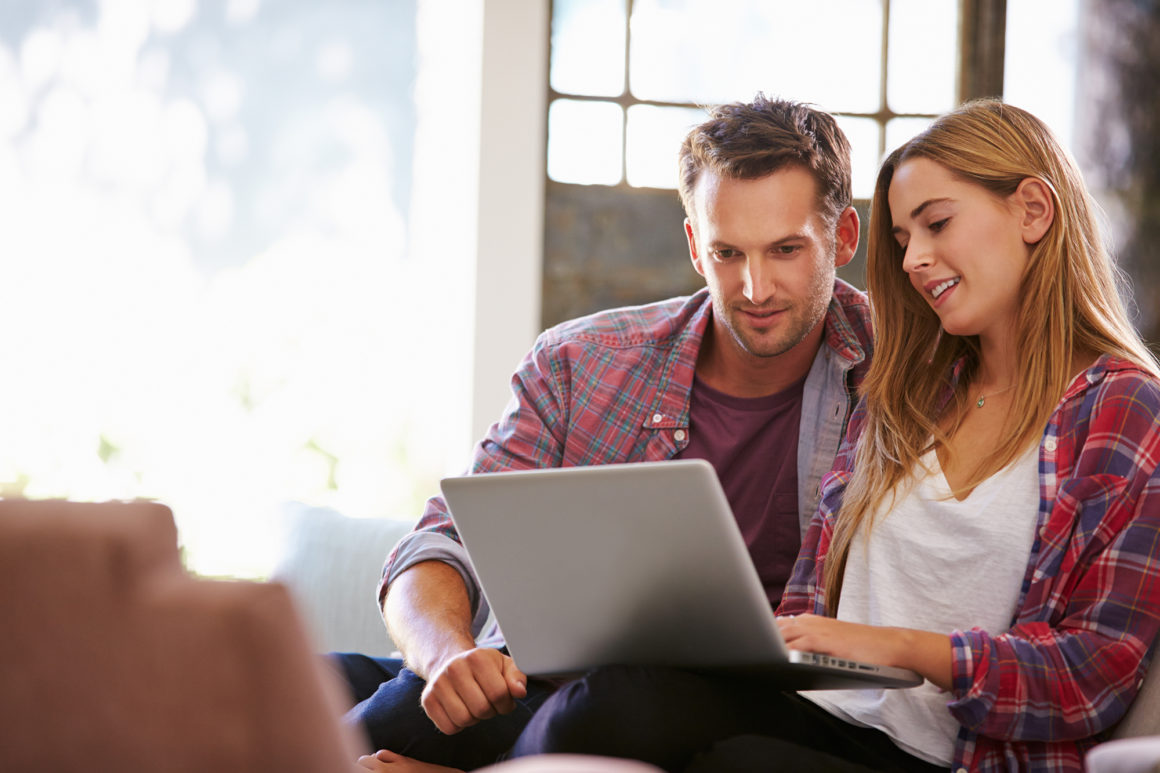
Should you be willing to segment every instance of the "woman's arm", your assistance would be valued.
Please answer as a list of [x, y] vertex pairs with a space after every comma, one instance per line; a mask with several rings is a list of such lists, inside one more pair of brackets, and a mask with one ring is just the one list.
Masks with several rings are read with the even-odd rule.
[[793, 649], [914, 670], [941, 689], [950, 690], [952, 681], [952, 648], [950, 636], [907, 628], [873, 626], [842, 621], [812, 614], [779, 617], [777, 621], [787, 645]]
[[994, 738], [1018, 740], [1080, 739], [1099, 733], [1119, 721], [1135, 696], [1148, 661], [1148, 651], [1160, 628], [1160, 471], [1160, 388], [1155, 379], [1121, 363], [1111, 367], [1084, 389], [1064, 400], [1046, 429], [1041, 470], [1049, 509], [1033, 549], [1029, 583], [1011, 630], [997, 635], [979, 630], [952, 632], [953, 715], [969, 729]]

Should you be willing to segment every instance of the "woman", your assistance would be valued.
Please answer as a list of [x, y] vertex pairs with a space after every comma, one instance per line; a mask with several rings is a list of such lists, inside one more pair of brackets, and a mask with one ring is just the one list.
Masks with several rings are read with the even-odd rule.
[[[913, 668], [929, 682], [912, 690], [814, 692], [804, 696], [839, 719], [879, 729], [914, 757], [958, 770], [1082, 770], [1083, 753], [1122, 716], [1137, 691], [1160, 620], [1160, 384], [1155, 361], [1134, 332], [1117, 293], [1116, 272], [1100, 241], [1089, 196], [1075, 167], [1045, 126], [1025, 111], [991, 100], [960, 107], [890, 155], [878, 175], [871, 216], [867, 279], [877, 334], [875, 358], [856, 412], [781, 606], [779, 624], [790, 647]], [[753, 755], [763, 742], [751, 739], [724, 743], [715, 755]]]

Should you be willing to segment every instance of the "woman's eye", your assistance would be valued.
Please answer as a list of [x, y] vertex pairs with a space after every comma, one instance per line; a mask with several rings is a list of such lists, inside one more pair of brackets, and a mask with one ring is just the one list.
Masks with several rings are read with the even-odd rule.
[[929, 228], [932, 232], [937, 233], [944, 229], [949, 222], [950, 218], [948, 217], [930, 224]]

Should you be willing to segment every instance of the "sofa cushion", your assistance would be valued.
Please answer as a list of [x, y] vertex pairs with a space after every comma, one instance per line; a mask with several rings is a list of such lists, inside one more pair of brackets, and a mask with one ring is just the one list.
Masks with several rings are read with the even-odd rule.
[[312, 651], [287, 589], [276, 584], [197, 580], [180, 567], [175, 527], [169, 509], [154, 503], [81, 503], [2, 501], [0, 507], [0, 616], [10, 623], [0, 641], [0, 770], [101, 773], [143, 770], [230, 773], [265, 769], [309, 773], [349, 770], [357, 753], [356, 740], [340, 722], [345, 697], [335, 676]]
[[319, 652], [356, 652], [373, 656], [391, 656], [396, 650], [386, 631], [377, 602], [376, 592], [384, 561], [397, 541], [411, 530], [412, 523], [398, 520], [349, 517], [329, 508], [290, 503], [283, 508], [282, 548], [271, 577], [286, 585], [296, 600]]

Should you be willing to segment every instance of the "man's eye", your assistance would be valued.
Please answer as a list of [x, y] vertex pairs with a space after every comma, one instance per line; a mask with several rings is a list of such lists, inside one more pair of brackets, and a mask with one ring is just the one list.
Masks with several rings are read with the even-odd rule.
[[800, 250], [800, 245], [781, 245], [776, 248], [776, 253], [784, 255], [791, 255]]
[[714, 249], [714, 256], [720, 260], [724, 260], [736, 257], [738, 251], [728, 248]]

